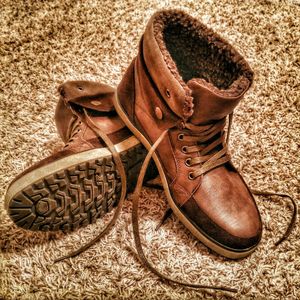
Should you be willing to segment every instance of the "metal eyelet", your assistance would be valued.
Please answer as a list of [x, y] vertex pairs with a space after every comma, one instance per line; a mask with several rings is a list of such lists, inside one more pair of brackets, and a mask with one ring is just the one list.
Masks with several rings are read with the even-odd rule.
[[185, 165], [189, 167], [191, 166], [191, 158], [187, 158], [185, 161]]
[[170, 92], [167, 88], [166, 93], [166, 95], [169, 99], [171, 95], [170, 96]]
[[182, 133], [180, 134], [178, 134], [178, 140], [182, 141], [184, 136], [184, 134]]
[[188, 177], [190, 180], [194, 180], [195, 178], [195, 177], [193, 173], [194, 172], [189, 172]]
[[187, 146], [183, 146], [181, 149], [182, 153], [186, 154], [187, 152]]
[[63, 97], [65, 97], [66, 92], [65, 91], [62, 87], [60, 90], [60, 95]]

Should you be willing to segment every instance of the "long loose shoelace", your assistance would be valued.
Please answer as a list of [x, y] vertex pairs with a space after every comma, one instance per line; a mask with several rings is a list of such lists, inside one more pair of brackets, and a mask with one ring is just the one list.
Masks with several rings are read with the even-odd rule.
[[269, 197], [272, 196], [276, 196], [280, 197], [284, 199], [289, 199], [292, 204], [293, 208], [293, 213], [287, 228], [285, 232], [280, 239], [277, 240], [274, 244], [275, 247], [282, 243], [283, 241], [287, 239], [295, 225], [297, 217], [297, 214], [298, 210], [297, 205], [295, 201], [289, 194], [281, 193], [270, 191], [263, 191], [259, 190], [251, 189], [252, 194], [260, 196], [265, 196]]
[[[197, 177], [213, 169], [230, 161], [230, 157], [227, 153], [227, 149], [232, 121], [233, 114], [230, 114], [226, 140], [226, 145], [224, 145], [224, 136], [225, 118], [213, 124], [204, 126], [198, 126], [186, 123], [184, 126], [179, 126], [191, 130], [190, 134], [186, 133], [182, 133], [177, 136], [179, 140], [188, 142], [207, 143], [216, 135], [221, 134], [218, 138], [204, 147], [198, 144], [191, 146], [183, 146], [182, 151], [186, 153], [200, 152], [200, 156], [193, 158], [188, 158], [185, 163], [190, 166], [195, 165], [200, 165], [197, 171], [189, 173], [189, 179], [193, 180]], [[176, 284], [188, 286], [194, 288], [220, 290], [234, 292], [238, 292], [234, 288], [211, 286], [199, 284], [193, 284], [177, 280], [163, 274], [159, 271], [150, 263], [145, 254], [142, 246], [139, 228], [138, 206], [139, 202], [139, 198], [145, 174], [150, 161], [155, 151], [170, 129], [166, 129], [151, 147], [143, 163], [137, 182], [133, 197], [132, 222], [134, 239], [138, 256], [147, 268], [163, 280]], [[289, 198], [293, 206], [293, 214], [291, 220], [285, 233], [275, 244], [276, 246], [283, 242], [290, 234], [296, 222], [297, 210], [297, 206], [294, 200], [287, 194], [264, 191], [252, 190], [251, 192], [256, 195], [272, 196], [277, 195], [285, 198]], [[172, 210], [168, 209], [163, 218], [156, 228], [157, 230], [167, 218], [172, 214]], [[219, 145], [223, 146], [221, 150], [208, 154]], [[156, 183], [153, 187], [157, 187]]]
[[[214, 124], [205, 126], [196, 126], [192, 124], [185, 124], [185, 127], [193, 132], [193, 135], [182, 134], [177, 137], [182, 141], [205, 143], [221, 132], [220, 137], [216, 139], [211, 143], [204, 147], [199, 145], [191, 146], [186, 146], [182, 150], [187, 153], [200, 152], [201, 157], [191, 158], [185, 162], [189, 165], [200, 165], [197, 171], [189, 174], [189, 178], [193, 179], [204, 174], [210, 170], [227, 162], [230, 161], [230, 157], [227, 153], [227, 146], [224, 146], [224, 134], [225, 118]], [[227, 291], [236, 293], [237, 289], [228, 287], [197, 284], [180, 281], [165, 275], [152, 266], [145, 254], [142, 245], [139, 230], [138, 206], [139, 202], [139, 197], [142, 187], [144, 178], [150, 161], [156, 149], [169, 131], [169, 129], [164, 131], [150, 149], [142, 165], [133, 196], [132, 205], [132, 222], [134, 239], [138, 256], [144, 265], [161, 279], [167, 282], [198, 289], [207, 289]], [[122, 188], [121, 197], [117, 206], [116, 210], [112, 219], [96, 237], [88, 243], [77, 250], [67, 255], [55, 260], [55, 262], [78, 255], [92, 246], [111, 229], [119, 215], [126, 195], [126, 173], [120, 157], [113, 144], [108, 137], [91, 119], [88, 115], [85, 109], [83, 109], [86, 123], [106, 144], [110, 150], [120, 173]], [[256, 195], [272, 196], [277, 195], [285, 198], [289, 198], [293, 205], [293, 215], [289, 225], [285, 233], [280, 240], [275, 243], [276, 247], [288, 237], [292, 230], [296, 221], [297, 211], [297, 206], [295, 202], [289, 195], [280, 193], [275, 193], [267, 191], [262, 191], [252, 190], [251, 192]], [[227, 132], [226, 143], [228, 145], [230, 130], [232, 122], [232, 113], [229, 117], [229, 124]], [[169, 209], [166, 213], [161, 223], [159, 223], [158, 228], [173, 212]], [[211, 151], [222, 144], [222, 149], [209, 155]]]
[[135, 190], [133, 195], [132, 204], [132, 222], [134, 239], [138, 255], [143, 264], [151, 271], [155, 274], [161, 279], [168, 282], [193, 288], [202, 289], [209, 289], [227, 291], [236, 293], [238, 289], [228, 287], [220, 286], [215, 286], [199, 284], [190, 283], [181, 281], [170, 277], [163, 274], [154, 267], [150, 263], [145, 255], [142, 245], [139, 230], [138, 209], [139, 197], [142, 187], [144, 177], [148, 166], [153, 154], [165, 136], [168, 132], [168, 130], [165, 130], [153, 145], [149, 151], [144, 161], [139, 174]]
[[[147, 155], [142, 166], [137, 182], [133, 198], [132, 221], [134, 237], [138, 254], [142, 262], [155, 274], [162, 279], [169, 282], [198, 289], [206, 289], [221, 290], [231, 292], [237, 292], [237, 289], [220, 286], [214, 286], [198, 284], [194, 284], [173, 279], [164, 275], [155, 269], [148, 261], [143, 251], [139, 234], [138, 213], [138, 203], [140, 191], [142, 187], [144, 177], [151, 158], [156, 148], [162, 140], [167, 132], [164, 132], [154, 145]], [[83, 108], [86, 124], [104, 141], [111, 151], [121, 177], [122, 189], [121, 197], [113, 217], [109, 223], [105, 227], [97, 236], [85, 245], [81, 247], [77, 250], [55, 260], [54, 262], [58, 262], [71, 257], [75, 257], [86, 250], [99, 241], [100, 238], [107, 234], [117, 219], [121, 211], [126, 194], [126, 173], [120, 157], [113, 144], [108, 137], [92, 120], [88, 115], [86, 110]], [[76, 112], [73, 113], [80, 118], [83, 118]]]

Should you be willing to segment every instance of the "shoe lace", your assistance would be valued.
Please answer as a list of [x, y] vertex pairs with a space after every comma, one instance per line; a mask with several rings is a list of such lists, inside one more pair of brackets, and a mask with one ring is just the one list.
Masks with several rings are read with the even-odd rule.
[[[151, 158], [156, 148], [162, 140], [167, 132], [166, 130], [153, 146], [148, 153], [142, 166], [137, 182], [136, 188], [133, 197], [132, 221], [135, 244], [140, 258], [143, 263], [154, 273], [162, 279], [172, 283], [199, 289], [210, 289], [227, 291], [232, 292], [237, 292], [237, 289], [220, 286], [213, 286], [198, 284], [193, 284], [173, 279], [161, 273], [151, 265], [144, 254], [139, 233], [138, 212], [138, 206], [139, 196], [142, 186], [144, 177]], [[85, 118], [84, 122], [104, 141], [109, 148], [112, 154], [120, 173], [122, 188], [121, 197], [113, 217], [103, 230], [93, 239], [85, 245], [81, 247], [77, 250], [59, 258], [54, 261], [55, 263], [71, 257], [77, 256], [78, 255], [89, 248], [97, 242], [98, 242], [101, 237], [108, 233], [112, 226], [113, 226], [119, 215], [126, 195], [126, 177], [125, 170], [120, 157], [113, 144], [105, 133], [101, 131], [99, 127], [94, 123], [88, 115], [86, 110], [83, 109]], [[78, 113], [74, 112], [78, 117], [83, 118]]]
[[228, 287], [220, 286], [215, 286], [199, 284], [190, 283], [178, 280], [165, 275], [159, 271], [150, 263], [145, 254], [142, 246], [139, 228], [139, 219], [138, 215], [139, 203], [139, 197], [142, 187], [144, 178], [150, 161], [156, 149], [159, 145], [165, 136], [169, 132], [166, 129], [160, 136], [150, 149], [144, 161], [139, 174], [135, 190], [133, 195], [132, 204], [132, 220], [133, 232], [135, 244], [137, 251], [138, 256], [142, 263], [151, 271], [161, 279], [168, 282], [193, 288], [200, 289], [209, 289], [227, 291], [236, 293], [238, 289]]
[[[226, 118], [224, 118], [219, 121], [208, 125], [201, 126], [197, 126], [190, 123], [186, 123], [182, 126], [188, 130], [178, 134], [178, 140], [185, 142], [193, 142], [192, 146], [184, 145], [181, 150], [184, 154], [199, 153], [199, 155], [195, 157], [189, 157], [185, 160], [185, 164], [189, 167], [195, 166], [194, 168], [198, 167], [196, 170], [189, 172], [188, 178], [192, 180], [219, 166], [224, 164], [230, 160], [230, 156], [228, 153], [227, 145], [229, 137], [228, 133], [227, 138], [226, 145], [224, 141], [225, 132], [224, 130]], [[232, 114], [230, 114], [228, 131], [229, 133], [232, 121]], [[222, 149], [216, 150], [218, 147]]]
[[[224, 136], [225, 118], [213, 124], [202, 126], [196, 126], [192, 124], [185, 124], [181, 126], [191, 130], [191, 132], [180, 133], [177, 138], [182, 141], [193, 142], [198, 142], [193, 146], [183, 146], [182, 151], [187, 153], [200, 152], [199, 156], [195, 158], [188, 158], [185, 164], [192, 166], [199, 165], [198, 169], [192, 173], [189, 173], [189, 178], [193, 179], [203, 174], [216, 167], [224, 164], [230, 160], [229, 154], [227, 154], [227, 150], [233, 114], [230, 114], [226, 140], [226, 145], [224, 145]], [[219, 290], [233, 292], [237, 292], [237, 289], [221, 286], [213, 286], [183, 282], [170, 277], [163, 274], [150, 263], [144, 252], [140, 236], [138, 210], [139, 210], [139, 197], [142, 187], [145, 174], [150, 161], [155, 151], [170, 129], [166, 129], [151, 147], [142, 165], [133, 196], [132, 205], [132, 222], [134, 239], [137, 252], [139, 258], [147, 268], [163, 280], [176, 284], [182, 285], [194, 288]], [[287, 194], [264, 191], [252, 190], [251, 192], [256, 195], [272, 196], [277, 195], [290, 200], [293, 205], [293, 214], [285, 234], [274, 244], [277, 246], [285, 240], [290, 234], [295, 225], [297, 213], [297, 206], [292, 197]], [[156, 230], [171, 216], [172, 212], [170, 207], [166, 212], [156, 228]], [[208, 153], [220, 145], [224, 146], [218, 151], [214, 151], [212, 155]], [[214, 140], [203, 148], [199, 143], [206, 143], [211, 140]], [[157, 184], [151, 185], [151, 183], [147, 186], [164, 189]], [[220, 134], [219, 138], [213, 139], [217, 134]]]
[[[214, 154], [207, 154], [212, 150], [219, 145], [224, 143], [224, 134], [223, 130], [225, 125], [224, 119], [214, 124], [206, 126], [196, 126], [192, 124], [185, 124], [187, 128], [198, 134], [196, 136], [184, 134], [178, 138], [183, 140], [204, 143], [222, 131], [221, 136], [205, 147], [195, 146], [184, 146], [184, 152], [189, 153], [200, 151], [200, 157], [192, 158], [187, 163], [191, 165], [202, 164], [198, 170], [190, 176], [190, 180], [198, 177], [212, 169], [229, 161], [231, 157], [227, 154], [227, 145]], [[184, 282], [170, 277], [163, 274], [151, 265], [144, 252], [139, 231], [139, 222], [138, 211], [139, 197], [142, 187], [144, 178], [150, 161], [155, 151], [169, 130], [165, 130], [150, 149], [142, 165], [133, 196], [132, 218], [132, 222], [134, 239], [138, 255], [143, 264], [161, 279], [167, 282], [199, 289], [209, 289], [226, 291], [236, 293], [238, 289], [221, 286], [214, 286]], [[88, 243], [77, 250], [55, 260], [55, 263], [71, 257], [75, 257], [89, 248], [101, 239], [105, 234], [107, 234], [115, 223], [121, 211], [126, 194], [126, 173], [120, 157], [109, 137], [96, 125], [88, 115], [87, 111], [83, 108], [84, 114], [84, 121], [106, 144], [110, 150], [120, 173], [122, 187], [121, 196], [112, 219], [98, 235]], [[252, 190], [252, 194], [270, 196], [275, 195], [290, 199], [293, 205], [293, 215], [289, 225], [285, 233], [280, 240], [275, 243], [276, 247], [290, 235], [296, 221], [297, 211], [297, 206], [295, 202], [290, 196], [286, 194]], [[172, 213], [172, 210], [168, 209], [163, 219], [156, 228], [157, 230]], [[228, 146], [228, 142], [232, 120], [232, 115], [230, 115], [226, 143]], [[74, 112], [80, 121], [83, 117]], [[70, 139], [77, 134], [75, 129], [75, 133], [70, 135]]]
[[85, 108], [81, 108], [83, 109], [83, 115], [81, 115], [72, 109], [75, 116], [77, 116], [79, 120], [81, 120], [87, 124], [95, 133], [98, 136], [102, 139], [109, 149], [112, 154], [114, 160], [120, 175], [121, 181], [121, 196], [112, 218], [98, 235], [86, 244], [81, 247], [75, 251], [54, 260], [54, 263], [58, 262], [71, 257], [74, 257], [85, 251], [99, 241], [102, 237], [108, 233], [115, 223], [119, 216], [121, 211], [126, 194], [127, 190], [126, 189], [127, 184], [126, 181], [126, 175], [124, 167], [121, 158], [114, 145], [110, 139], [92, 120], [89, 116]]
[[285, 232], [282, 236], [282, 237], [277, 240], [274, 244], [275, 248], [288, 238], [292, 231], [295, 226], [298, 212], [298, 208], [296, 203], [294, 199], [288, 194], [284, 193], [270, 191], [266, 191], [251, 189], [252, 194], [260, 196], [265, 196], [269, 197], [276, 196], [280, 197], [284, 199], [288, 199], [292, 204], [293, 209], [292, 214], [292, 216], [290, 220], [287, 228]]
[[[226, 140], [226, 146], [224, 146], [224, 136], [225, 118], [213, 124], [205, 126], [196, 126], [192, 124], [185, 124], [185, 127], [191, 130], [193, 134], [198, 132], [198, 135], [179, 134], [178, 139], [182, 141], [192, 142], [205, 143], [221, 132], [221, 135], [216, 139], [203, 148], [201, 145], [191, 146], [182, 146], [182, 152], [187, 153], [191, 153], [200, 151], [200, 156], [193, 158], [187, 158], [185, 163], [188, 166], [200, 165], [197, 171], [189, 173], [189, 178], [193, 179], [201, 175], [218, 166], [230, 161], [230, 155], [227, 153], [230, 133], [233, 117], [233, 112], [229, 116], [229, 121]], [[292, 203], [293, 209], [292, 216], [285, 232], [281, 238], [274, 244], [275, 248], [277, 246], [287, 239], [295, 225], [297, 213], [297, 205], [294, 199], [288, 194], [269, 191], [250, 189], [251, 193], [258, 196], [265, 196], [267, 197], [278, 196], [284, 199], [288, 199]], [[172, 212], [170, 207], [165, 213], [156, 230], [171, 216]], [[222, 149], [212, 154], [207, 154], [211, 151], [222, 144]], [[157, 183], [154, 187], [158, 188]]]

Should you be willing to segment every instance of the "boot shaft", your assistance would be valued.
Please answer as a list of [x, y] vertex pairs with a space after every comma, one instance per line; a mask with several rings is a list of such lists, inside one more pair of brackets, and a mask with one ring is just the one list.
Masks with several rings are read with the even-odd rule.
[[[196, 125], [204, 124], [221, 119], [232, 112], [252, 83], [253, 79], [253, 73], [248, 64], [236, 50], [226, 41], [195, 19], [179, 11], [164, 11], [155, 14], [148, 23], [140, 43], [138, 56], [135, 58], [135, 62], [131, 65], [118, 88], [120, 99], [125, 90], [129, 92], [142, 93], [151, 106], [153, 102], [153, 96], [158, 99], [160, 103], [168, 108], [170, 112], [184, 121], [189, 121]], [[161, 115], [160, 111], [154, 107], [156, 114]], [[149, 93], [150, 87], [154, 92]], [[129, 79], [132, 82], [130, 86]], [[144, 80], [146, 76], [148, 80]]]

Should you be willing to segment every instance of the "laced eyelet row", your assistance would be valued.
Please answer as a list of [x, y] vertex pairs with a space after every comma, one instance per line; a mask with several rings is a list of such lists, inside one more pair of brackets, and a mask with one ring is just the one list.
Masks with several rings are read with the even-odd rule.
[[[185, 160], [185, 164], [187, 167], [191, 167], [191, 162], [192, 158], [188, 158]], [[189, 172], [188, 177], [190, 180], [194, 180], [195, 178], [194, 174], [192, 173], [194, 172]], [[181, 151], [183, 152], [181, 153], [187, 154], [187, 146], [182, 146]], [[182, 141], [184, 136], [184, 134], [182, 133], [180, 134], [178, 134], [178, 140]]]
[[191, 158], [187, 158], [185, 161], [185, 165], [188, 167], [191, 167]]
[[178, 140], [182, 141], [184, 137], [184, 135], [185, 134], [181, 133], [180, 134], [179, 133], [177, 137], [178, 139]]
[[193, 172], [189, 172], [188, 177], [188, 179], [193, 180], [195, 179], [195, 177]]

